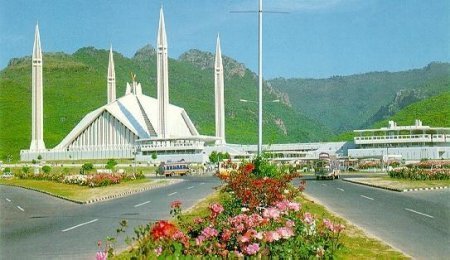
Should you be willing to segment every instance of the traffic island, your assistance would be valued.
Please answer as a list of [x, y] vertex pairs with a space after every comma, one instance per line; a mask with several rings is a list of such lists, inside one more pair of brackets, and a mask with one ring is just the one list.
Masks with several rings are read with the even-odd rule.
[[446, 189], [450, 187], [450, 180], [416, 180], [396, 179], [385, 176], [384, 177], [362, 178], [344, 178], [343, 180], [349, 182], [383, 189], [400, 192], [416, 191], [431, 190], [435, 190]]

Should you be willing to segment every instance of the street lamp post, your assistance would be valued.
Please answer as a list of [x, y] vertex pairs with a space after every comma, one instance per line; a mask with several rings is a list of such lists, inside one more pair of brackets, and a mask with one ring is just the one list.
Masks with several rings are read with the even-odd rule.
[[258, 68], [259, 73], [258, 74], [259, 78], [258, 93], [259, 108], [258, 119], [258, 148], [257, 155], [260, 156], [262, 152], [262, 13], [263, 15], [262, 6], [262, 0], [259, 0], [258, 21], [258, 29], [259, 27], [258, 33], [259, 37], [258, 38]]
[[[255, 101], [244, 99], [240, 99], [241, 102], [250, 103], [257, 103], [259, 106], [258, 127], [258, 139], [257, 154], [258, 156], [261, 155], [262, 151], [262, 103], [263, 105], [262, 96], [262, 90], [261, 88], [259, 99], [259, 101]], [[275, 99], [275, 100], [268, 101], [264, 101], [264, 103], [277, 103], [281, 101], [279, 99]]]

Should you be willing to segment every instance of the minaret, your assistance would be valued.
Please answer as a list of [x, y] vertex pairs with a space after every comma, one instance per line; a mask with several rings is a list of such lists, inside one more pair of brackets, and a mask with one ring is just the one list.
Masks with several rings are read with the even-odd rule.
[[45, 145], [43, 139], [43, 84], [42, 61], [42, 52], [41, 47], [39, 30], [38, 25], [36, 25], [35, 32], [35, 37], [33, 49], [32, 60], [32, 138], [30, 147], [30, 151], [37, 151], [46, 150]]
[[225, 121], [224, 98], [224, 79], [222, 59], [221, 53], [220, 42], [220, 38], [218, 34], [217, 39], [216, 47], [215, 66], [214, 72], [215, 84], [215, 119], [216, 133], [216, 137], [221, 138], [215, 142], [218, 144], [225, 144]]
[[115, 101], [116, 99], [116, 86], [115, 71], [113, 55], [112, 46], [110, 47], [109, 60], [108, 68], [107, 83], [107, 102], [108, 104]]
[[167, 122], [168, 112], [169, 99], [168, 64], [167, 39], [164, 20], [164, 16], [162, 6], [160, 12], [160, 16], [158, 32], [157, 39], [157, 96], [159, 104], [159, 112], [158, 131], [159, 137], [164, 138], [168, 136]]

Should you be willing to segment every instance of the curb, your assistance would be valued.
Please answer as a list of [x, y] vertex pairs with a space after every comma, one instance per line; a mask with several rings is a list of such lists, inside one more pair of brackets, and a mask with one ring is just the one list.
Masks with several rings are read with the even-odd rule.
[[402, 190], [402, 192], [419, 191], [437, 190], [443, 189], [447, 189], [450, 187], [446, 186], [441, 186], [443, 187], [436, 187], [424, 188], [420, 188], [406, 189]]
[[137, 193], [138, 193], [152, 189], [170, 185], [178, 183], [183, 181], [185, 180], [179, 179], [171, 179], [170, 178], [169, 183], [162, 183], [139, 189], [129, 191], [121, 193], [89, 200], [85, 201], [81, 201], [72, 199], [58, 195], [45, 191], [40, 190], [33, 188], [10, 184], [2, 184], [2, 185], [18, 187], [21, 188], [38, 192], [42, 193], [61, 199], [75, 203], [80, 204], [90, 204], [102, 201], [105, 201], [117, 198], [123, 197]]
[[383, 189], [398, 192], [403, 192], [420, 191], [424, 191], [437, 190], [450, 188], [450, 187], [446, 186], [439, 187], [421, 188], [402, 189], [392, 188], [378, 185], [370, 184], [353, 180], [344, 178], [342, 180], [348, 182], [371, 187]]
[[348, 179], [344, 178], [341, 180], [346, 181], [351, 183], [360, 184], [358, 185], [363, 185], [371, 187], [383, 189], [398, 192], [402, 192], [405, 190], [393, 188], [387, 187], [371, 184], [361, 182]]

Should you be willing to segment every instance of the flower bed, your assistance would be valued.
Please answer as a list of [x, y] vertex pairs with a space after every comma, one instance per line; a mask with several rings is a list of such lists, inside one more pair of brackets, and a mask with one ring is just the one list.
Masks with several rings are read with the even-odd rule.
[[46, 180], [53, 181], [61, 183], [79, 185], [84, 186], [95, 187], [106, 186], [121, 183], [119, 182], [135, 179], [145, 178], [142, 173], [133, 174], [121, 173], [111, 173], [113, 174], [104, 173], [88, 174], [86, 175], [82, 174], [78, 174], [72, 175], [60, 173], [41, 173], [37, 174], [29, 173], [18, 172], [14, 175], [20, 179], [25, 179]]
[[283, 172], [271, 167], [255, 169], [254, 164], [244, 164], [238, 169], [230, 171], [225, 175], [220, 175], [226, 185], [222, 192], [221, 200], [209, 205], [209, 211], [206, 216], [199, 216], [191, 221], [187, 221], [181, 213], [181, 202], [176, 201], [171, 204], [171, 214], [176, 221], [160, 220], [153, 224], [134, 229], [137, 237], [133, 239], [137, 244], [137, 248], [131, 251], [129, 257], [133, 257], [149, 259], [181, 256], [234, 258], [235, 257], [256, 256], [265, 258], [275, 256], [282, 258], [331, 258], [336, 249], [340, 246], [339, 237], [344, 226], [326, 219], [321, 219], [302, 209], [301, 205], [294, 200], [303, 187], [295, 188], [291, 187], [288, 182], [298, 175]]
[[392, 170], [388, 172], [389, 176], [393, 178], [401, 178], [415, 180], [450, 180], [450, 168], [442, 168], [424, 169], [416, 167], [400, 167]]

